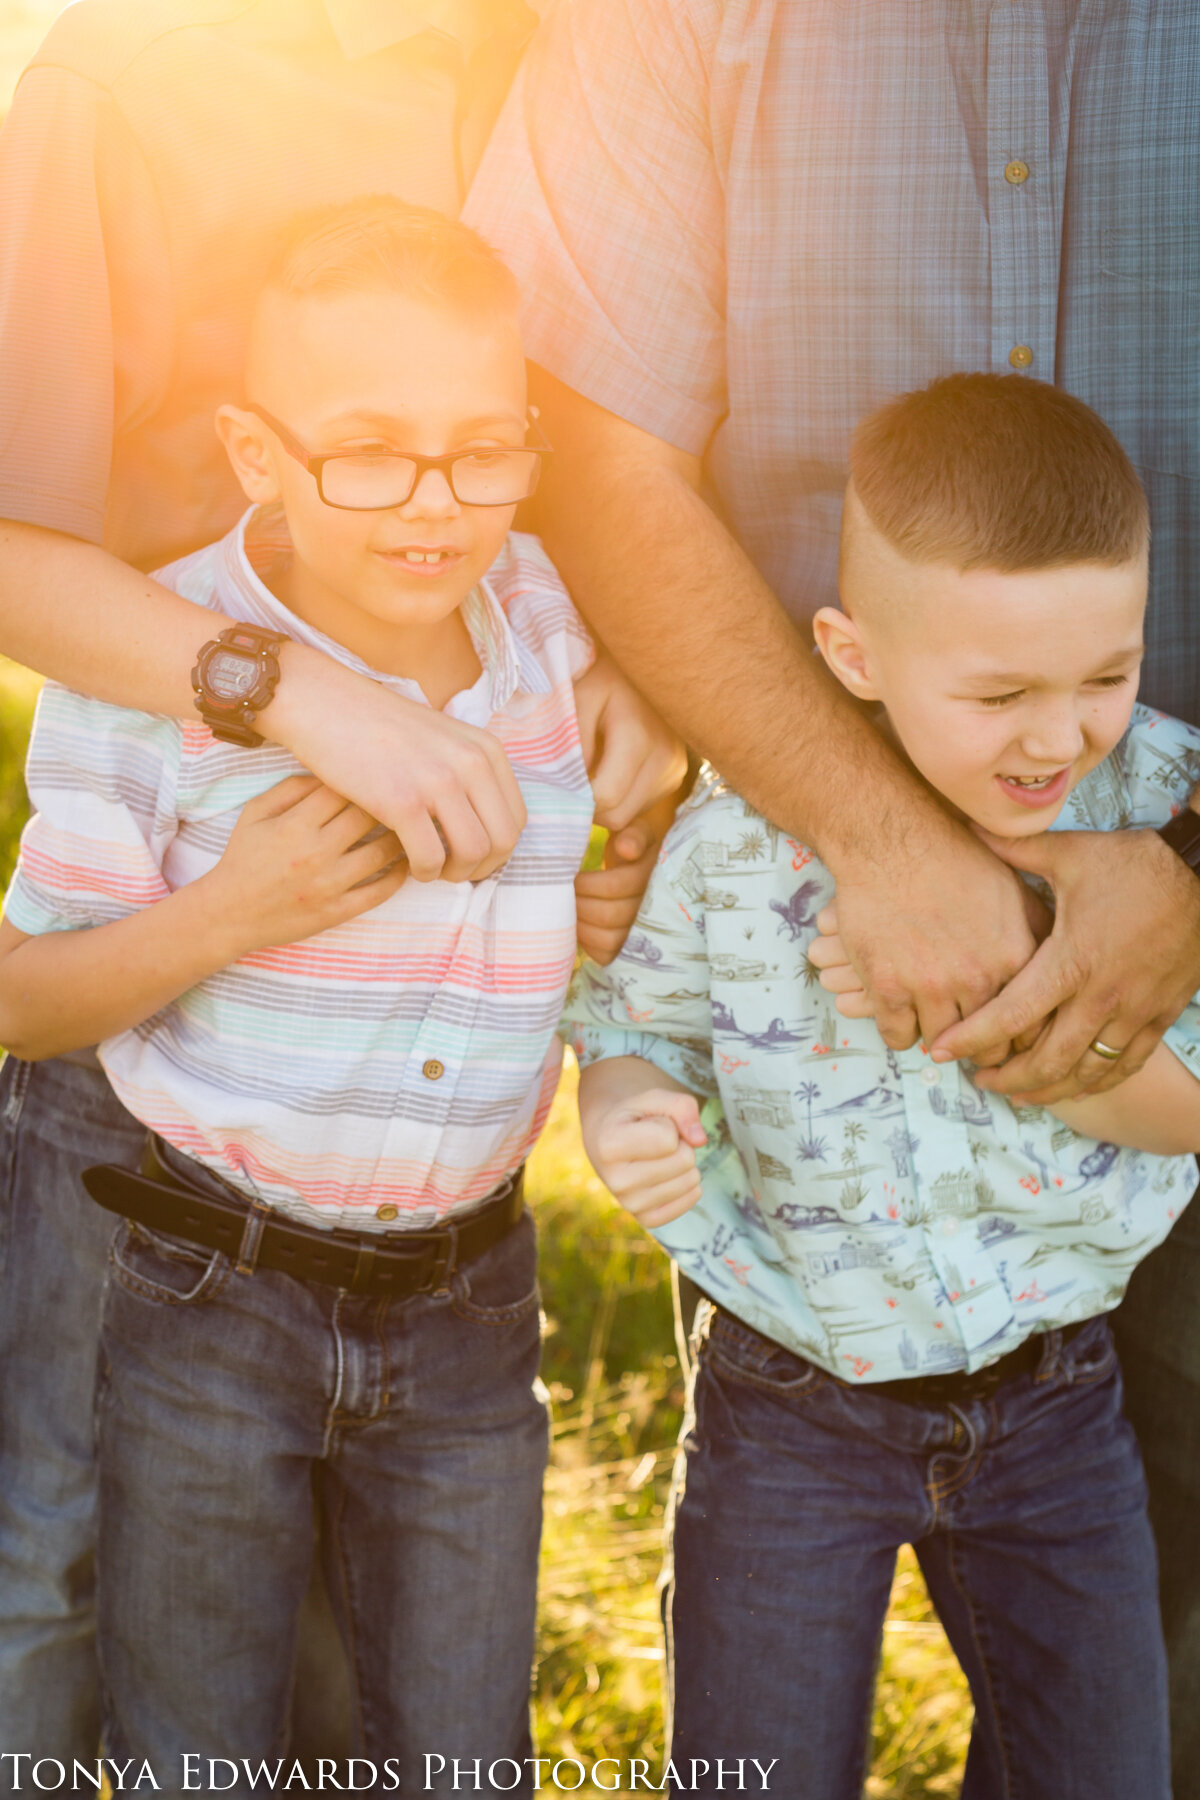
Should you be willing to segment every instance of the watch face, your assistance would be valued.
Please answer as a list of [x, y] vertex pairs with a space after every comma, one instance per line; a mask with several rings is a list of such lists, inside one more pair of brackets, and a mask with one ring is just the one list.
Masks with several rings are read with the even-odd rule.
[[234, 702], [242, 700], [254, 692], [260, 677], [259, 663], [256, 657], [227, 648], [222, 648], [214, 653], [207, 663], [204, 674], [205, 685], [214, 699], [223, 702]]

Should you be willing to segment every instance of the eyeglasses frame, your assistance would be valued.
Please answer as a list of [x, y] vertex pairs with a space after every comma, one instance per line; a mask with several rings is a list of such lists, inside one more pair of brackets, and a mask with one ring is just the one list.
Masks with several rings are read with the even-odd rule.
[[[359, 512], [388, 510], [409, 503], [427, 470], [436, 469], [443, 473], [452, 494], [459, 505], [482, 506], [515, 505], [520, 501], [466, 501], [460, 497], [454, 484], [453, 463], [475, 452], [462, 450], [439, 456], [428, 456], [400, 450], [381, 453], [414, 463], [415, 471], [408, 495], [388, 506], [354, 507], [329, 500], [324, 492], [323, 473], [327, 463], [363, 456], [361, 451], [345, 451], [322, 454], [312, 454], [288, 427], [255, 402], [247, 401], [244, 406], [270, 428], [286, 452], [314, 477], [321, 502], [333, 509]], [[537, 491], [543, 459], [554, 453], [538, 422], [536, 411], [531, 409], [528, 427], [538, 433], [542, 443], [533, 445], [491, 447], [535, 455], [532, 484], [523, 498], [528, 499]]]

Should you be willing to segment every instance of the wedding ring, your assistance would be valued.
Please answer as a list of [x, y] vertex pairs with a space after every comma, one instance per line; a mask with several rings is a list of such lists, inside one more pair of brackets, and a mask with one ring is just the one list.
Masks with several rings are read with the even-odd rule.
[[1096, 1038], [1090, 1045], [1091, 1050], [1106, 1060], [1117, 1060], [1124, 1054], [1123, 1050], [1111, 1047]]

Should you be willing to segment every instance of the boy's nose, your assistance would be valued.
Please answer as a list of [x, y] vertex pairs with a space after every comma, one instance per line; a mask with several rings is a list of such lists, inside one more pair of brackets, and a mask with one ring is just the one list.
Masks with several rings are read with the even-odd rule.
[[455, 498], [445, 471], [438, 469], [426, 469], [408, 500], [400, 509], [402, 517], [423, 518], [441, 518], [457, 515], [460, 505]]
[[1033, 759], [1052, 764], [1067, 764], [1079, 755], [1084, 746], [1084, 734], [1080, 720], [1074, 708], [1062, 708], [1048, 712], [1034, 721], [1023, 735], [1022, 748]]

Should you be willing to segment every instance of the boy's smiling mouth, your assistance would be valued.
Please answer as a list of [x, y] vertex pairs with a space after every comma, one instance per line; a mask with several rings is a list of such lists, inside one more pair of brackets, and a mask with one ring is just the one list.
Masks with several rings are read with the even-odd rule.
[[440, 575], [460, 565], [465, 553], [453, 546], [417, 546], [413, 545], [377, 552], [389, 563], [421, 577]]
[[1008, 798], [1025, 807], [1041, 807], [1056, 804], [1064, 798], [1070, 785], [1071, 765], [1051, 775], [1043, 776], [997, 776], [996, 780]]

